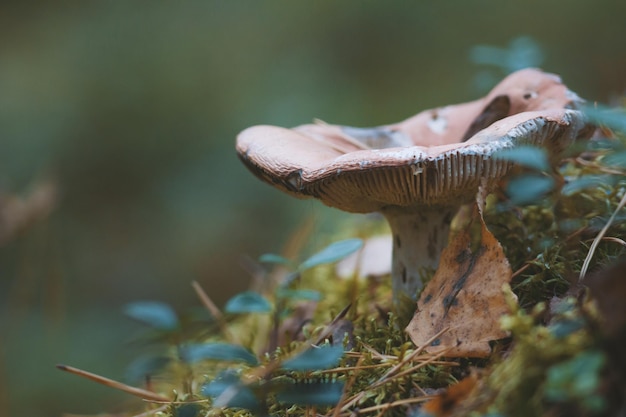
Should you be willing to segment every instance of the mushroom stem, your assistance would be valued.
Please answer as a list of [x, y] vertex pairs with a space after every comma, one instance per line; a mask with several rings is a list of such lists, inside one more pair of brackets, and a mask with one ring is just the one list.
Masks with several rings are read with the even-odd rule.
[[451, 221], [458, 207], [447, 207], [434, 206], [430, 207], [421, 207], [417, 209], [387, 210], [382, 212], [389, 223], [393, 236], [392, 275], [393, 307], [399, 307], [402, 301], [408, 299], [415, 300], [418, 291], [422, 288], [424, 280], [429, 277], [437, 267], [442, 250], [447, 244]]

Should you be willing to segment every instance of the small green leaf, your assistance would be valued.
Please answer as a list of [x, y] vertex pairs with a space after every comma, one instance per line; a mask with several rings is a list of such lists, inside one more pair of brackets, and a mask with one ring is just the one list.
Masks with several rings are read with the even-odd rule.
[[229, 313], [264, 313], [272, 311], [272, 304], [265, 298], [256, 292], [250, 291], [246, 291], [236, 295], [227, 302], [225, 306], [225, 311]]
[[177, 405], [173, 407], [173, 417], [197, 417], [202, 410], [202, 406], [197, 403], [187, 403], [183, 404]]
[[249, 351], [242, 346], [223, 343], [207, 343], [205, 344], [190, 344], [181, 347], [179, 352], [182, 360], [188, 363], [192, 363], [204, 360], [215, 360], [239, 362], [243, 362], [253, 366], [258, 364], [257, 358]]
[[564, 233], [569, 234], [586, 226], [587, 222], [582, 219], [564, 219], [558, 222], [558, 227], [560, 231]]
[[544, 59], [544, 55], [540, 46], [532, 38], [525, 36], [520, 36], [512, 40], [506, 48], [489, 45], [476, 45], [470, 49], [470, 60], [477, 64], [488, 65], [493, 65], [500, 68], [508, 73], [524, 68], [533, 67], [539, 67]]
[[614, 185], [617, 179], [614, 175], [585, 175], [573, 180], [564, 185], [561, 191], [563, 195], [570, 196], [580, 191], [591, 188], [595, 188], [599, 186], [606, 185]]
[[584, 320], [580, 319], [572, 319], [568, 320], [561, 320], [551, 324], [547, 327], [548, 331], [557, 339], [562, 339], [579, 330], [583, 329], [585, 326]]
[[259, 262], [273, 264], [278, 264], [288, 266], [293, 266], [293, 262], [290, 260], [279, 255], [275, 254], [267, 253], [269, 254], [264, 254], [259, 257]]
[[593, 151], [607, 151], [605, 150], [614, 151], [623, 150], [624, 146], [621, 141], [616, 141], [612, 139], [604, 138], [598, 138], [591, 141], [585, 142], [586, 150]]
[[343, 346], [340, 344], [334, 346], [328, 345], [323, 345], [319, 347], [314, 346], [294, 357], [282, 363], [281, 369], [296, 371], [309, 371], [327, 369], [337, 366], [343, 354]]
[[124, 313], [134, 319], [149, 325], [159, 330], [164, 330], [169, 331], [177, 329], [179, 324], [176, 314], [170, 306], [164, 303], [155, 301], [141, 301], [127, 304], [124, 309]]
[[360, 249], [362, 247], [363, 243], [361, 239], [349, 239], [337, 242], [331, 244], [319, 252], [315, 254], [306, 260], [299, 266], [299, 270], [302, 271], [323, 264], [335, 262], [344, 258]]
[[284, 391], [278, 393], [277, 398], [280, 403], [315, 406], [331, 406], [337, 404], [341, 398], [344, 386], [342, 382], [315, 382], [311, 383], [290, 385], [285, 387]]
[[545, 171], [549, 170], [550, 166], [546, 152], [544, 149], [528, 145], [522, 145], [514, 148], [510, 148], [497, 151], [494, 155], [495, 159], [507, 160], [526, 167], [539, 171]]
[[549, 177], [538, 175], [524, 175], [510, 180], [506, 187], [506, 192], [510, 199], [512, 204], [517, 205], [527, 205], [540, 202], [541, 199], [554, 188], [554, 180]]
[[145, 356], [137, 359], [128, 366], [126, 370], [126, 378], [133, 383], [144, 382], [146, 377], [154, 374], [160, 371], [172, 361], [171, 357], [161, 356]]
[[322, 297], [320, 292], [318, 291], [306, 289], [292, 290], [283, 288], [279, 288], [276, 293], [277, 297], [285, 299], [297, 300], [314, 301], [320, 301]]
[[622, 132], [626, 132], [626, 111], [622, 108], [610, 108], [606, 106], [585, 106], [583, 110], [586, 116], [594, 123], [604, 125], [614, 130]]
[[294, 271], [289, 273], [283, 278], [283, 282], [280, 284], [280, 288], [286, 288], [290, 287], [293, 283], [300, 279], [301, 275], [302, 274], [298, 271]]
[[[588, 224], [589, 230], [593, 232], [597, 232], [601, 230], [605, 226], [609, 220], [609, 217], [600, 216], [596, 216], [588, 220]], [[618, 214], [613, 217], [612, 225], [616, 226], [626, 221], [626, 213], [624, 214]]]
[[601, 161], [604, 165], [608, 166], [626, 168], [626, 151], [622, 150], [622, 151], [613, 152], [608, 154], [601, 159]]
[[232, 371], [224, 371], [214, 380], [204, 385], [201, 389], [202, 395], [210, 397], [215, 401], [214, 406], [219, 407], [241, 408], [254, 411], [260, 409], [260, 405], [258, 400], [250, 388], [249, 388], [242, 383], [236, 373]]
[[600, 373], [605, 363], [605, 357], [602, 352], [593, 350], [580, 353], [571, 359], [552, 366], [548, 370], [544, 391], [545, 395], [548, 400], [560, 402], [575, 399], [579, 401], [587, 408], [593, 411], [601, 411], [604, 406], [602, 399], [598, 394], [598, 390], [600, 383]]

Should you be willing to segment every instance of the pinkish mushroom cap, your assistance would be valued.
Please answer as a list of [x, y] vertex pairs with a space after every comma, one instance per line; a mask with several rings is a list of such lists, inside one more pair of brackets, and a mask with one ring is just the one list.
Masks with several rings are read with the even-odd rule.
[[551, 156], [557, 155], [576, 139], [591, 134], [582, 114], [575, 107], [582, 101], [564, 86], [558, 76], [533, 69], [527, 69], [513, 73], [496, 86], [486, 97], [472, 102], [427, 110], [399, 123], [373, 128], [356, 128], [318, 123], [288, 129], [272, 126], [255, 126], [242, 131], [237, 138], [237, 151], [244, 164], [261, 179], [298, 198], [314, 197], [329, 206], [356, 213], [379, 211], [388, 218], [394, 237], [394, 261], [393, 270], [394, 290], [414, 297], [428, 269], [436, 268], [441, 250], [446, 244], [450, 221], [458, 207], [472, 198], [481, 183], [491, 184], [501, 179], [512, 165], [509, 161], [493, 157], [496, 152], [522, 144], [532, 144], [546, 148]]

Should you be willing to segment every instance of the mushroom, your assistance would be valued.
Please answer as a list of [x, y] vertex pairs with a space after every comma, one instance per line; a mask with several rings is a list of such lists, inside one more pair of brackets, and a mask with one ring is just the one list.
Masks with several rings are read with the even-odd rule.
[[427, 110], [399, 123], [373, 128], [358, 128], [326, 124], [319, 122], [290, 129], [265, 125], [251, 127], [238, 134], [236, 147], [240, 159], [259, 178], [285, 192], [299, 198], [315, 197], [329, 206], [353, 213], [381, 212], [387, 220], [393, 233], [392, 266], [392, 290], [396, 308], [406, 296], [414, 300], [424, 281], [438, 265], [440, 254], [447, 242], [451, 220], [460, 207], [474, 197], [480, 185], [492, 186], [506, 174], [513, 163], [493, 156], [498, 151], [524, 143], [544, 146], [553, 158], [574, 140], [591, 134], [582, 114], [574, 108], [582, 101], [564, 86], [558, 76], [535, 69], [526, 69], [511, 74], [499, 83], [486, 97], [472, 102]]

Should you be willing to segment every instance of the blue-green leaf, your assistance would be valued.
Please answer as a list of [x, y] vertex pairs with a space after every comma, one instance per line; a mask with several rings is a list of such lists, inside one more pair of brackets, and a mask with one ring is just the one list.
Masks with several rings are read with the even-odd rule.
[[307, 371], [327, 369], [337, 366], [343, 354], [343, 346], [339, 344], [337, 345], [323, 345], [319, 347], [314, 346], [294, 357], [282, 363], [281, 368], [293, 371]]
[[246, 291], [236, 295], [227, 302], [225, 306], [225, 311], [229, 313], [262, 313], [269, 312], [273, 309], [271, 303], [265, 298], [256, 292], [250, 291]]
[[625, 150], [610, 153], [603, 157], [601, 161], [604, 165], [608, 166], [612, 166], [624, 168], [626, 167], [626, 151]]
[[290, 260], [279, 255], [275, 254], [267, 253], [269, 254], [264, 254], [259, 257], [259, 262], [273, 264], [277, 264], [289, 266], [293, 266], [293, 262]]
[[510, 180], [506, 187], [506, 192], [510, 199], [512, 204], [517, 205], [526, 205], [540, 202], [542, 198], [554, 188], [554, 181], [552, 178], [538, 175], [524, 175]]
[[208, 343], [204, 344], [191, 344], [180, 347], [180, 355], [182, 360], [188, 363], [192, 363], [203, 360], [215, 360], [239, 362], [243, 362], [253, 366], [258, 364], [257, 358], [248, 350], [241, 346], [232, 344], [220, 343]]
[[550, 167], [549, 161], [545, 150], [534, 146], [526, 145], [522, 145], [514, 148], [503, 149], [494, 153], [494, 158], [510, 161], [517, 164], [539, 171], [547, 171]]
[[547, 328], [550, 333], [557, 339], [562, 339], [579, 330], [584, 329], [585, 325], [584, 319], [578, 319], [560, 320], [550, 324]]
[[547, 399], [553, 401], [564, 401], [575, 399], [581, 401], [584, 406], [593, 411], [601, 411], [605, 404], [600, 396], [597, 395], [601, 380], [600, 375], [603, 367], [606, 361], [604, 354], [600, 351], [584, 351], [573, 358], [550, 367], [547, 372], [547, 376], [544, 390], [544, 394]]
[[210, 397], [215, 401], [214, 406], [221, 407], [241, 408], [254, 411], [260, 409], [260, 405], [258, 400], [250, 388], [242, 384], [237, 374], [232, 371], [224, 371], [216, 379], [203, 386], [201, 390], [202, 395]]
[[152, 375], [161, 370], [172, 361], [172, 358], [164, 356], [145, 356], [137, 359], [128, 366], [126, 370], [126, 378], [133, 383], [142, 382], [145, 380], [146, 376]]
[[320, 292], [318, 291], [307, 289], [292, 290], [283, 288], [279, 288], [276, 293], [277, 297], [285, 299], [297, 300], [316, 301], [320, 301], [322, 297]]
[[569, 196], [574, 194], [582, 190], [591, 188], [595, 188], [599, 186], [608, 185], [614, 185], [617, 179], [615, 175], [585, 175], [571, 181], [564, 185], [561, 191], [563, 195]]
[[572, 233], [577, 230], [583, 228], [588, 223], [582, 219], [564, 219], [559, 221], [558, 222], [558, 227], [561, 232], [568, 234]]
[[292, 285], [294, 282], [300, 279], [301, 275], [300, 271], [294, 271], [289, 273], [283, 278], [283, 282], [280, 284], [280, 288], [285, 288], [285, 289]]
[[170, 306], [164, 303], [155, 301], [140, 301], [127, 304], [124, 309], [124, 313], [132, 318], [149, 325], [159, 330], [166, 330], [168, 331], [177, 329], [179, 325], [179, 322], [175, 312]]
[[323, 264], [335, 262], [344, 258], [360, 249], [362, 247], [363, 243], [361, 239], [349, 239], [337, 242], [331, 244], [319, 252], [315, 254], [306, 260], [300, 265], [299, 270], [304, 270]]
[[173, 417], [197, 417], [203, 409], [201, 405], [197, 403], [186, 403], [178, 405], [173, 407]]
[[314, 383], [296, 384], [285, 387], [284, 391], [278, 393], [277, 398], [280, 403], [315, 406], [331, 406], [337, 404], [341, 398], [344, 386], [343, 382], [312, 382]]
[[604, 125], [614, 130], [622, 132], [626, 132], [626, 109], [620, 108], [610, 108], [606, 106], [585, 106], [583, 110], [587, 117], [594, 123]]
[[544, 56], [540, 46], [531, 38], [526, 36], [522, 36], [514, 39], [509, 43], [508, 47], [504, 48], [488, 45], [477, 45], [470, 49], [470, 60], [477, 64], [489, 65], [493, 65], [500, 68], [508, 73], [524, 68], [531, 67], [539, 67], [544, 58]]

